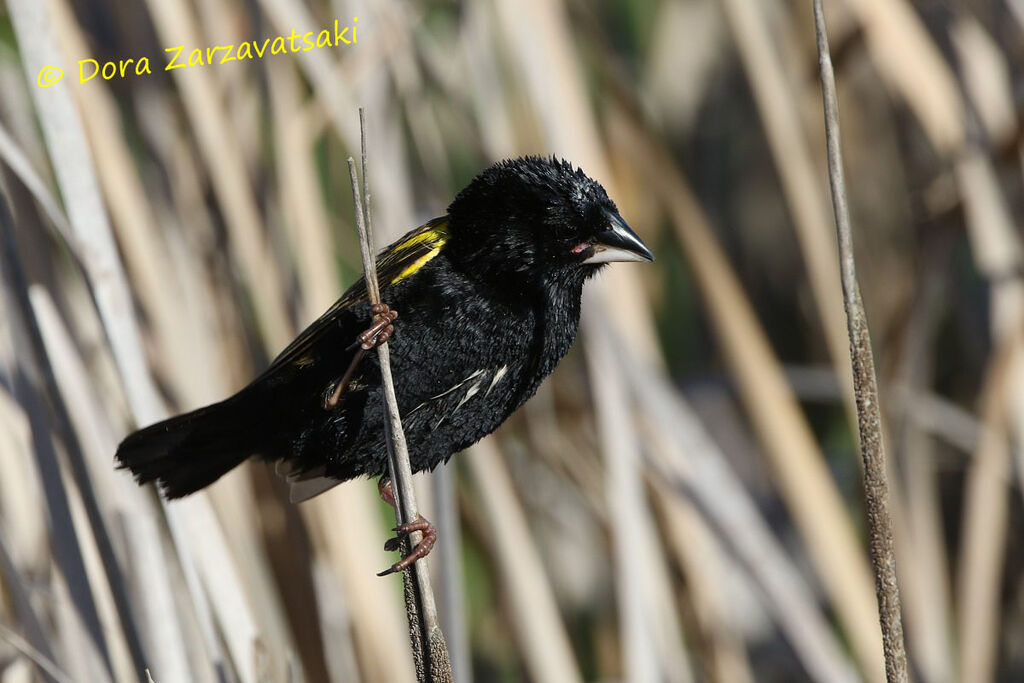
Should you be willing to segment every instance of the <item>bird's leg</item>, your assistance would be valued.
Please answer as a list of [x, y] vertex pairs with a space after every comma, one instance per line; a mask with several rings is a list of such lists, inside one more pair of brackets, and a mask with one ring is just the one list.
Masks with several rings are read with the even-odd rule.
[[[410, 552], [389, 568], [379, 573], [379, 577], [402, 571], [418, 560], [428, 555], [437, 541], [437, 531], [433, 524], [418, 514], [415, 520], [397, 526], [393, 529], [397, 535], [385, 542], [385, 551], [392, 552], [399, 549], [403, 540], [410, 534], [417, 531], [422, 533], [422, 539]], [[382, 476], [378, 482], [378, 490], [382, 500], [395, 507], [394, 493], [390, 479]]]
[[373, 324], [358, 336], [356, 340], [349, 348], [358, 344], [358, 348], [343, 376], [334, 384], [333, 388], [324, 403], [325, 410], [332, 410], [336, 408], [345, 389], [349, 383], [356, 369], [367, 351], [386, 342], [394, 331], [393, 323], [398, 317], [397, 311], [392, 311], [386, 303], [380, 303], [372, 306], [371, 311], [374, 315]]
[[380, 499], [393, 508], [396, 508], [396, 502], [390, 478], [386, 475], [380, 477], [378, 481], [378, 491]]

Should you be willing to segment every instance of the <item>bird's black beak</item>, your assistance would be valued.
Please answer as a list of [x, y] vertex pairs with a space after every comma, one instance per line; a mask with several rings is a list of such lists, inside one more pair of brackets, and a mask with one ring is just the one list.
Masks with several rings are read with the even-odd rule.
[[593, 253], [582, 263], [595, 264], [622, 261], [654, 262], [654, 257], [649, 249], [618, 214], [608, 212], [608, 228], [602, 232], [598, 233], [592, 247]]

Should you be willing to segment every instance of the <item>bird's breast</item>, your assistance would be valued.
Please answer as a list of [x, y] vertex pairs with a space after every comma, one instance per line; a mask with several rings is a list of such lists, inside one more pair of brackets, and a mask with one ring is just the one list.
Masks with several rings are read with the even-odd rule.
[[507, 288], [480, 281], [451, 267], [441, 255], [424, 268], [401, 294], [405, 294], [393, 341], [396, 371], [401, 372], [406, 411], [430, 400], [441, 401], [448, 408], [462, 410], [472, 403], [482, 403], [483, 398], [495, 409], [511, 411], [535, 392], [539, 384], [555, 367], [574, 342], [578, 326], [580, 293], [542, 287], [516, 288], [516, 296], [510, 296]]

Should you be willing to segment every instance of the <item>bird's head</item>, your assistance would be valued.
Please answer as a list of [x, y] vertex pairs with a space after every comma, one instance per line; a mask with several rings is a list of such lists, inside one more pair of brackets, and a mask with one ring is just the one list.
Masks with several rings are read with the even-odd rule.
[[580, 284], [604, 264], [615, 261], [653, 261], [653, 254], [625, 222], [602, 186], [569, 163], [552, 158], [524, 157], [497, 163], [481, 173], [457, 195], [448, 210], [451, 239], [446, 249], [466, 270], [487, 278], [505, 278], [520, 282]]

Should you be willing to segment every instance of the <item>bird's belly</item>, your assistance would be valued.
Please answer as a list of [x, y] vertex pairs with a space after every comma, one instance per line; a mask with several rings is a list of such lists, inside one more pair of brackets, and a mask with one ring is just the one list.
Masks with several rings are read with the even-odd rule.
[[[430, 470], [498, 428], [512, 412], [528, 398], [566, 352], [575, 334], [575, 324], [556, 338], [548, 336], [534, 318], [463, 312], [425, 319], [414, 310], [400, 318], [390, 345], [393, 376], [413, 471]], [[387, 472], [387, 452], [383, 429], [384, 411], [376, 353], [369, 353], [353, 384], [357, 390], [343, 398], [336, 415], [324, 423], [322, 418], [309, 428], [313, 432], [303, 437], [298, 449], [306, 462], [327, 460], [326, 474], [343, 480], [362, 475], [376, 476]]]
[[432, 469], [456, 452], [469, 446], [496, 429], [511, 413], [515, 390], [515, 377], [510, 374], [508, 365], [501, 366], [480, 368], [455, 381], [447, 390], [438, 393], [419, 403], [403, 415], [403, 422], [410, 445], [410, 456], [414, 470]]

